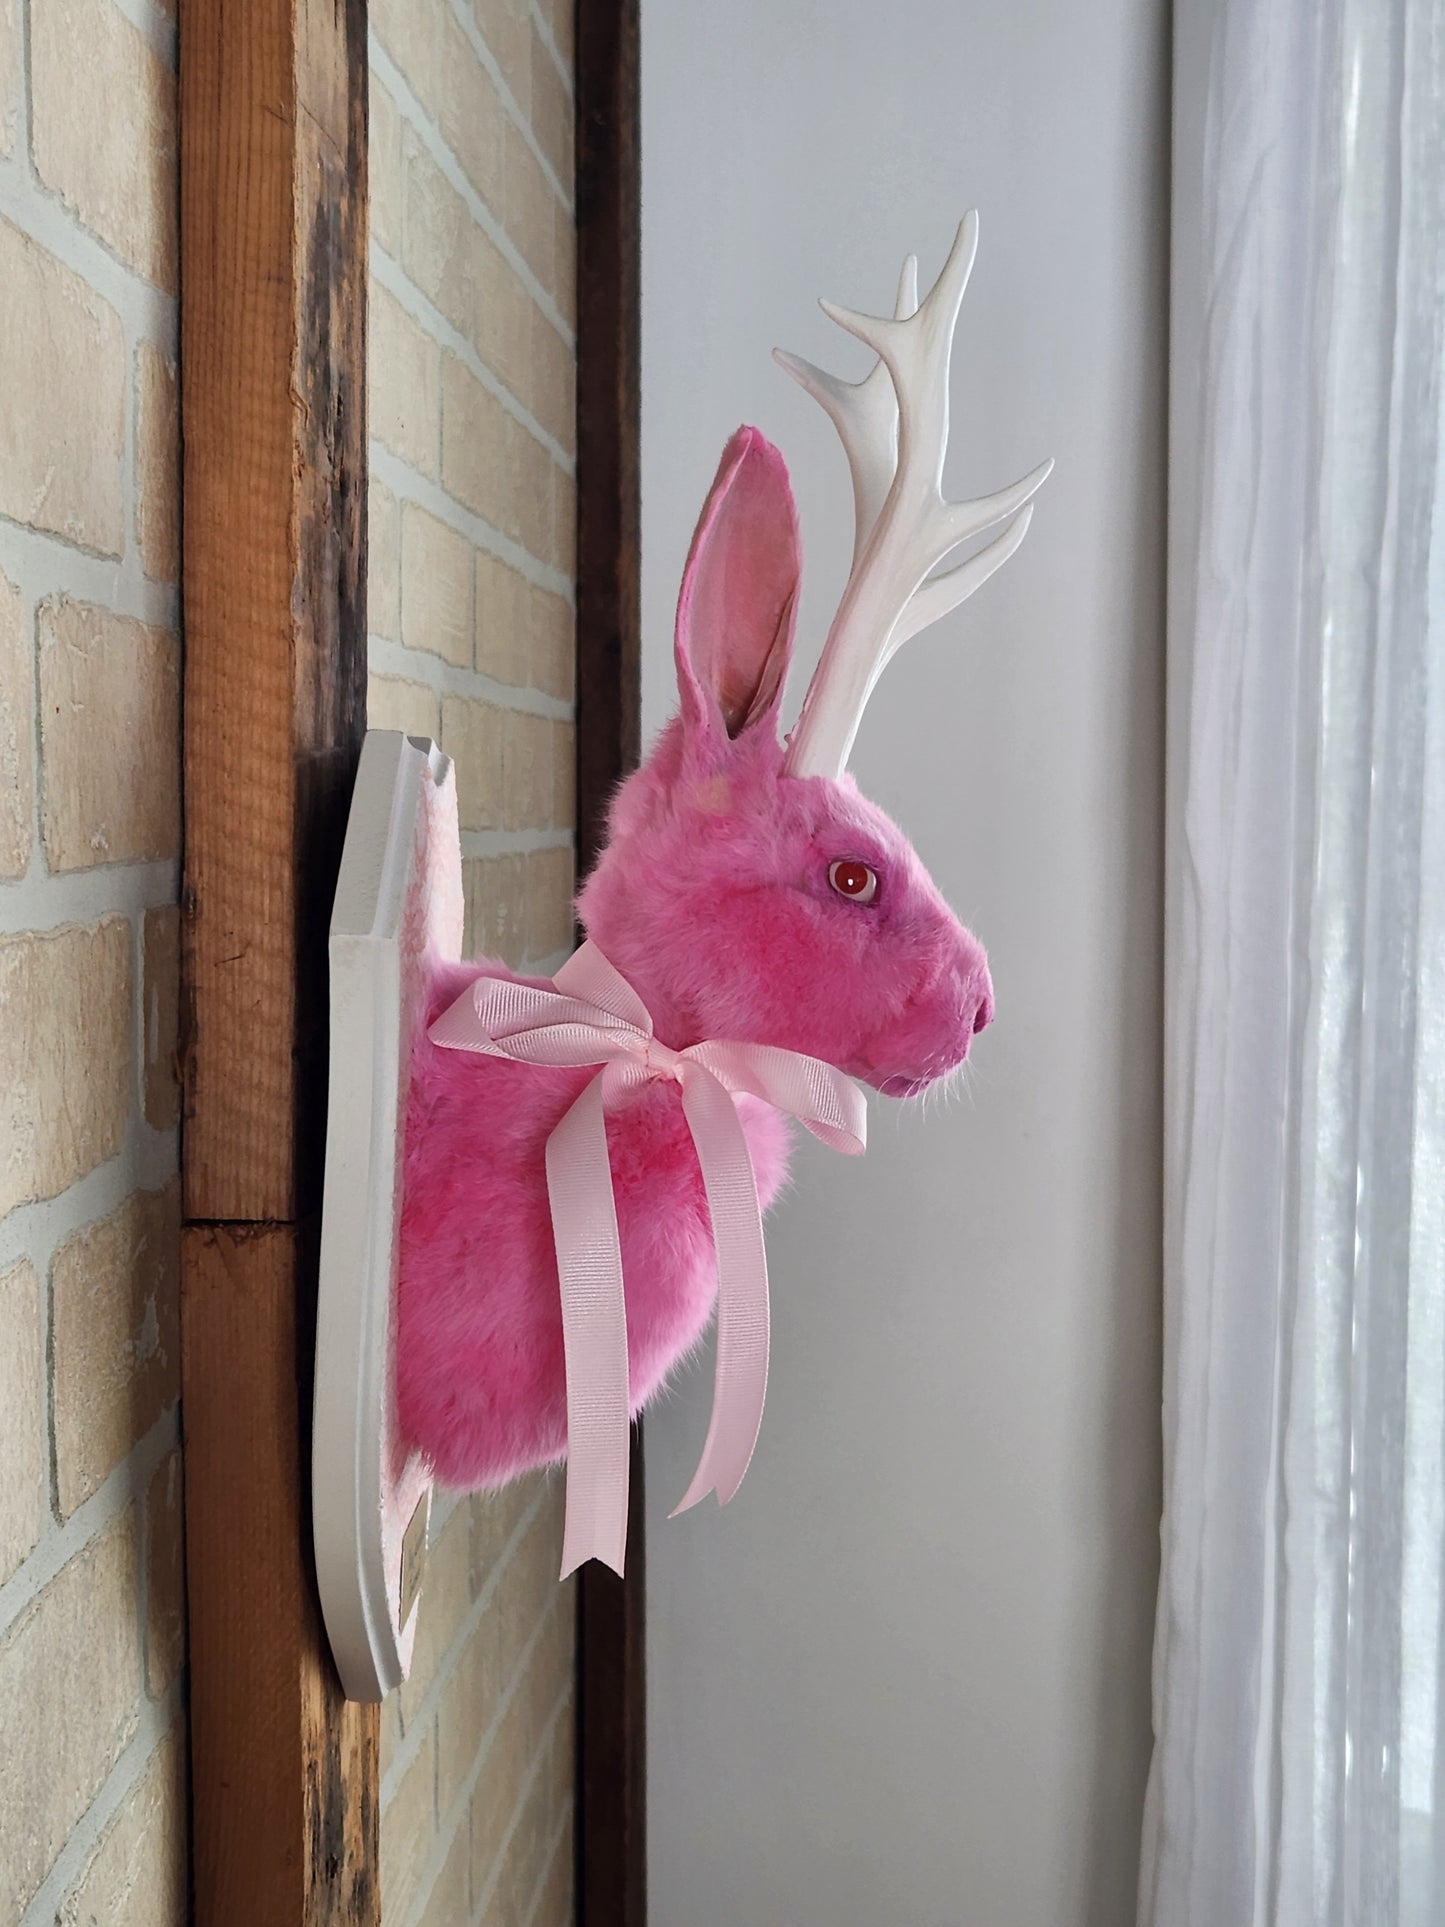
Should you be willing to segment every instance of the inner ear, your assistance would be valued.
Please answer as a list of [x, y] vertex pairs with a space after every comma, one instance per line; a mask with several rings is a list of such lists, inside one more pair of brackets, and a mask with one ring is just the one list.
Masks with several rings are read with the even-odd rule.
[[742, 428], [730, 440], [695, 533], [679, 601], [677, 629], [678, 674], [685, 715], [696, 724], [712, 705], [731, 738], [771, 715], [780, 699], [791, 653], [800, 565], [796, 511], [783, 457], [756, 429]]

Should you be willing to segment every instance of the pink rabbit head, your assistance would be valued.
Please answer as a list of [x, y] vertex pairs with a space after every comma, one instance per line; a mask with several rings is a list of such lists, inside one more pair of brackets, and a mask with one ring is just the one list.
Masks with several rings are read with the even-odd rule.
[[823, 1058], [892, 1096], [912, 1096], [961, 1064], [994, 1010], [984, 949], [952, 914], [901, 831], [846, 777], [788, 774], [777, 720], [793, 643], [801, 557], [795, 506], [783, 458], [757, 430], [742, 427], [729, 442], [694, 535], [678, 606], [675, 644], [681, 708], [642, 767], [621, 786], [612, 806], [606, 847], [578, 902], [586, 932], [639, 991], [662, 1039], [679, 1049], [707, 1037], [762, 1042]]

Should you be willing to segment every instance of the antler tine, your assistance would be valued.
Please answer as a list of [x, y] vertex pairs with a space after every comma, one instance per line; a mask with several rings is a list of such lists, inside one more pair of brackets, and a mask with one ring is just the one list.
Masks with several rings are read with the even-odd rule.
[[948, 258], [934, 286], [912, 316], [891, 318], [868, 316], [823, 299], [819, 304], [828, 317], [877, 353], [891, 376], [899, 410], [899, 466], [915, 466], [940, 486], [949, 422], [948, 378], [953, 336], [978, 246], [978, 216], [971, 210], [961, 222]]
[[[1033, 504], [1028, 502], [1000, 535], [974, 555], [943, 574], [925, 579], [897, 621], [883, 660], [885, 664], [902, 644], [953, 610], [980, 588], [1017, 550], [1027, 533], [1033, 514]], [[1033, 486], [1037, 487], [1052, 467], [1051, 462], [1042, 465], [1044, 473]]]
[[[899, 415], [894, 383], [881, 357], [863, 380], [852, 384], [787, 351], [774, 348], [773, 358], [828, 414], [838, 432], [849, 466], [855, 502], [855, 540], [853, 560], [857, 563], [885, 501], [896, 471]], [[902, 267], [894, 317], [904, 320], [917, 311], [917, 256], [909, 255]]]
[[[1049, 460], [1009, 487], [970, 501], [950, 504], [941, 492], [949, 422], [949, 366], [957, 318], [976, 254], [979, 218], [971, 211], [960, 225], [944, 268], [920, 306], [907, 265], [893, 318], [863, 315], [823, 301], [824, 312], [878, 353], [879, 363], [862, 384], [848, 384], [789, 355], [777, 358], [828, 411], [844, 443], [855, 485], [855, 550], [852, 570], [788, 748], [787, 767], [792, 774], [839, 774], [845, 766], [866, 701], [884, 665], [905, 641], [970, 596], [1017, 549], [1030, 523], [1029, 500], [1053, 467]], [[958, 545], [1011, 516], [1010, 527], [978, 553], [937, 578], [928, 573]], [[893, 469], [885, 481], [884, 451]], [[892, 398], [884, 396], [884, 372]]]

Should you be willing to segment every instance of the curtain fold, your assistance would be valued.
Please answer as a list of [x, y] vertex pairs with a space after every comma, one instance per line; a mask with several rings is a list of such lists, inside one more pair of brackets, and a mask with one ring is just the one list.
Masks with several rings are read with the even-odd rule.
[[1156, 1739], [1141, 1861], [1140, 1927], [1436, 1927], [1445, 1920], [1445, 1721], [1441, 1649], [1445, 1562], [1445, 468], [1440, 386], [1445, 345], [1445, 0], [1182, 0], [1176, 9], [1171, 346], [1165, 1217], [1165, 1509], [1154, 1681]]

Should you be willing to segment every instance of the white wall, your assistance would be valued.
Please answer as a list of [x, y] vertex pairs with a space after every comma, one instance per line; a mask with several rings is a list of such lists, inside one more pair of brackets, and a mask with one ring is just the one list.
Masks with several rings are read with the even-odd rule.
[[853, 766], [861, 785], [905, 825], [948, 897], [988, 944], [1000, 1007], [962, 1103], [923, 1113], [872, 1102], [873, 1145], [861, 1166], [804, 1147], [793, 1192], [771, 1221], [776, 1353], [761, 1447], [739, 1499], [669, 1523], [705, 1430], [710, 1365], [648, 1422], [652, 1920], [664, 1927], [1121, 1927], [1130, 1920], [1144, 1771], [1159, 1488], [1159, 1035], [1167, 7], [1162, 0], [892, 0], [651, 0], [644, 10], [644, 548], [648, 730], [671, 708], [671, 606], [691, 524], [728, 431], [751, 419], [782, 444], [794, 471], [808, 552], [801, 646], [815, 652], [845, 571], [853, 521], [832, 428], [767, 360], [774, 342], [857, 372], [860, 352], [812, 308], [817, 294], [880, 310], [909, 246], [932, 278], [963, 208], [979, 205], [983, 239], [956, 355], [954, 493], [983, 491], [1053, 452], [1059, 460], [1022, 553], [972, 604], [899, 658], [870, 707]]

